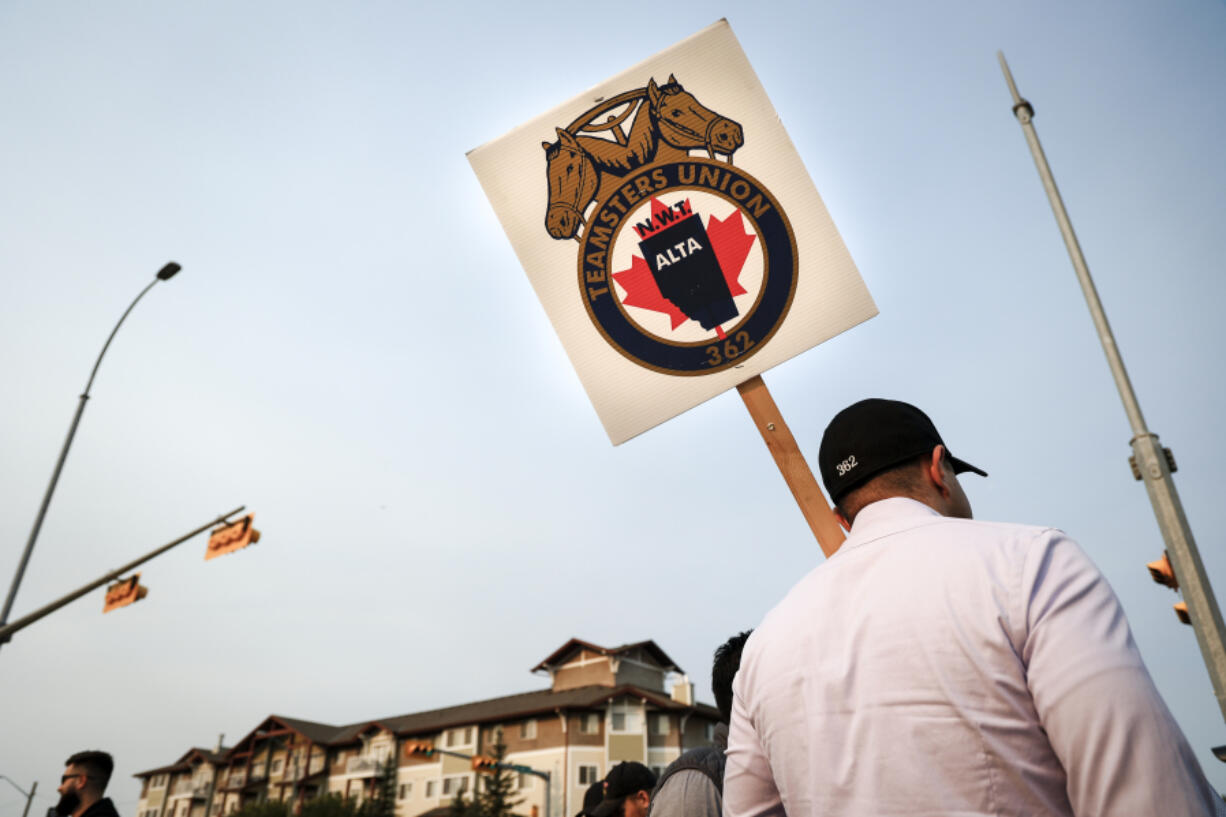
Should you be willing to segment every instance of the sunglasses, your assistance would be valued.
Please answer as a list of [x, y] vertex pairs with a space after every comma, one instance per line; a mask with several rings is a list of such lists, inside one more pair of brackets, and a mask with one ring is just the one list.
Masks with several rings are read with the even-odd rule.
[[61, 777], [61, 785], [65, 784], [71, 779], [80, 777], [81, 778], [92, 779], [92, 776], [88, 775], [84, 773], [77, 773], [73, 774], [66, 774]]

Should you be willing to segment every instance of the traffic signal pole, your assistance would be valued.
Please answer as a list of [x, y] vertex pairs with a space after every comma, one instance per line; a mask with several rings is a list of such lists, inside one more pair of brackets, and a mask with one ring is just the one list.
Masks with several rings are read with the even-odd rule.
[[[486, 768], [495, 769], [505, 769], [542, 778], [545, 783], [545, 790], [544, 803], [545, 817], [552, 817], [551, 810], [551, 774], [547, 771], [541, 771], [525, 765], [506, 763], [492, 763]], [[484, 757], [437, 748], [431, 745], [428, 748], [428, 755], [425, 750], [426, 744], [414, 744], [422, 749], [410, 748], [410, 754], [428, 756], [434, 754], [441, 754], [467, 760], [473, 762]]]
[[999, 50], [997, 55], [1014, 102], [1013, 112], [1021, 125], [1071, 259], [1133, 432], [1130, 444], [1134, 453], [1136, 468], [1144, 482], [1166, 546], [1166, 550], [1188, 609], [1188, 613], [1222, 713], [1226, 719], [1226, 629], [1171, 475], [1174, 457], [1159, 444], [1158, 436], [1147, 429], [1141, 410], [1076, 236], [1032, 122], [1034, 111], [1030, 103], [1019, 94], [1003, 54]]
[[219, 524], [228, 523], [227, 518], [244, 510], [245, 506], [239, 507], [212, 520], [189, 533], [182, 536], [119, 568], [47, 605], [15, 621], [0, 628], [0, 644], [7, 643], [13, 634], [30, 625], [92, 591], [118, 578], [123, 574]]
[[32, 784], [31, 789], [28, 793], [22, 789], [15, 782], [3, 775], [0, 775], [0, 779], [4, 779], [8, 782], [24, 796], [26, 797], [26, 804], [21, 817], [27, 817], [29, 812], [32, 801], [37, 789], [37, 780]]
[[[147, 292], [160, 281], [165, 281], [174, 277], [182, 268], [178, 263], [169, 262], [159, 270], [154, 279], [136, 296], [115, 325], [98, 355], [85, 389], [79, 398], [76, 410], [25, 546], [0, 613], [0, 628], [6, 624], [45, 517], [88, 399], [91, 388], [103, 358], [123, 322]], [[8, 639], [0, 637], [0, 645]]]

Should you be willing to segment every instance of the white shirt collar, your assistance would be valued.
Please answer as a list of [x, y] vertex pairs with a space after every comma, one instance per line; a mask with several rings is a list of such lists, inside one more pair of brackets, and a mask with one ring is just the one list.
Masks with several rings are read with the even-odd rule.
[[938, 522], [945, 518], [931, 507], [919, 501], [906, 497], [891, 497], [867, 505], [857, 514], [846, 542], [840, 547], [839, 552], [851, 549], [901, 530]]

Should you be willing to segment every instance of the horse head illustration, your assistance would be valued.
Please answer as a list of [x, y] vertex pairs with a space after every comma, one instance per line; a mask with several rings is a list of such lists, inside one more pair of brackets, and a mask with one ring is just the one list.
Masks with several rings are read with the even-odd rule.
[[731, 160], [731, 156], [744, 142], [741, 126], [705, 107], [670, 74], [667, 82], [661, 87], [652, 78], [646, 88], [652, 119], [663, 141], [676, 148], [683, 150], [705, 148], [712, 159], [719, 153]]
[[[564, 128], [555, 128], [559, 141], [541, 143], [546, 153], [549, 196], [545, 224], [549, 236], [561, 240], [576, 238], [584, 220], [584, 213], [594, 200], [607, 197], [629, 172], [649, 164], [684, 160], [692, 150], [706, 150], [711, 160], [721, 156], [730, 164], [734, 152], [745, 143], [741, 125], [705, 107], [670, 74], [667, 83], [658, 86], [652, 77], [648, 85], [601, 101]], [[633, 118], [627, 133], [626, 120]]]
[[569, 239], [575, 237], [584, 220], [583, 213], [595, 199], [600, 180], [599, 174], [591, 158], [580, 146], [573, 134], [561, 128], [556, 128], [558, 139], [556, 143], [542, 142], [546, 154], [549, 197], [545, 221], [545, 227], [550, 236], [556, 239]]

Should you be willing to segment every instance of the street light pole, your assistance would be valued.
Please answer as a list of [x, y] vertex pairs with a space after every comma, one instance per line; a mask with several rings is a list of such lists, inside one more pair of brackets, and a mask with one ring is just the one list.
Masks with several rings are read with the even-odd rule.
[[1002, 53], [998, 52], [998, 58], [1014, 101], [1013, 112], [1021, 125], [1081, 286], [1133, 433], [1131, 441], [1138, 479], [1143, 479], [1178, 583], [1188, 607], [1188, 613], [1222, 713], [1226, 719], [1226, 628], [1172, 478], [1174, 456], [1159, 444], [1158, 436], [1147, 429], [1141, 410], [1081, 249], [1032, 122], [1034, 111], [1030, 103], [1020, 95]]
[[0, 779], [4, 779], [8, 782], [23, 795], [26, 796], [26, 805], [22, 817], [27, 817], [29, 812], [30, 807], [38, 785], [37, 781], [33, 782], [30, 792], [26, 792], [18, 786], [15, 782], [3, 775], [0, 775]]
[[176, 262], [168, 262], [159, 270], [154, 279], [142, 290], [125, 311], [109, 335], [96, 361], [84, 391], [81, 395], [67, 435], [14, 576], [0, 616], [0, 628], [6, 624], [36, 541], [85, 406], [89, 393], [103, 357], [120, 327], [128, 315], [145, 294], [158, 282], [169, 280], [182, 269]]

